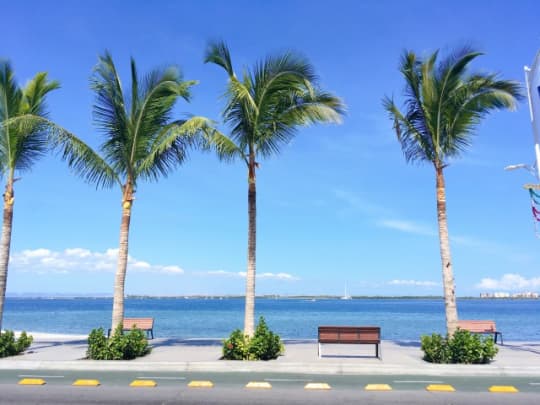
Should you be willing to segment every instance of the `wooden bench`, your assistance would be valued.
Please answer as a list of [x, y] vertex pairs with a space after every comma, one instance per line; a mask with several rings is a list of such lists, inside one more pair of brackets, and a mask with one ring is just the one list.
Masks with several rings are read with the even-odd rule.
[[319, 359], [322, 355], [322, 344], [375, 344], [375, 356], [379, 359], [380, 327], [372, 326], [318, 326], [318, 353]]
[[[154, 318], [124, 318], [123, 323], [123, 331], [127, 331], [135, 328], [140, 329], [146, 332], [148, 338], [149, 337], [154, 338], [153, 331]], [[108, 329], [108, 337], [110, 337], [111, 329]]]
[[501, 345], [503, 345], [502, 333], [496, 330], [495, 322], [491, 320], [458, 320], [457, 327], [460, 329], [466, 330], [472, 333], [493, 334], [494, 338], [494, 343], [497, 343], [498, 336], [500, 336]]

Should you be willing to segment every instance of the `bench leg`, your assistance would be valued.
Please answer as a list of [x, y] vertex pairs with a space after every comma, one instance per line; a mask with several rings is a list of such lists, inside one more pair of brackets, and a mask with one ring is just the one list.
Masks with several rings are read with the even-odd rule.
[[107, 336], [107, 338], [110, 338], [111, 330], [112, 329], [108, 329]]
[[500, 344], [503, 345], [504, 345], [503, 341], [502, 334], [501, 332], [495, 332], [494, 335], [494, 343], [497, 344], [497, 339], [499, 335], [500, 337]]
[[321, 358], [322, 355], [321, 344], [320, 342], [318, 345], [318, 358]]
[[375, 346], [376, 352], [376, 357], [379, 358], [379, 345], [377, 344], [375, 344], [376, 348]]

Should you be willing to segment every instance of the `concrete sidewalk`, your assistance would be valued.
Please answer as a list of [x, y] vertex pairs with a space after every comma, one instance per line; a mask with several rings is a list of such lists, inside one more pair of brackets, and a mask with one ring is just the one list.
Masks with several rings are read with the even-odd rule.
[[419, 342], [397, 341], [383, 341], [381, 345], [381, 359], [374, 358], [374, 345], [323, 345], [323, 358], [318, 358], [316, 340], [285, 340], [285, 354], [274, 361], [227, 361], [219, 360], [221, 356], [221, 341], [217, 339], [172, 339], [160, 338], [149, 341], [154, 349], [149, 355], [130, 361], [99, 361], [85, 360], [87, 345], [86, 336], [39, 335], [35, 333], [34, 342], [27, 352], [19, 356], [0, 359], [0, 369], [53, 370], [110, 370], [198, 372], [260, 372], [314, 374], [422, 375], [469, 376], [540, 376], [540, 342], [509, 342], [503, 346], [499, 346], [499, 352], [492, 364], [482, 365], [445, 365], [431, 364], [423, 361]]

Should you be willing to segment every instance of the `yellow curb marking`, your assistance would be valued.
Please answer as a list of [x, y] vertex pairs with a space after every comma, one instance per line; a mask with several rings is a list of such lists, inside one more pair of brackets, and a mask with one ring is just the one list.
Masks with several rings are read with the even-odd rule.
[[520, 392], [513, 386], [491, 386], [489, 389], [490, 392], [499, 393], [515, 393]]
[[245, 387], [245, 388], [262, 389], [268, 389], [272, 388], [272, 385], [270, 383], [266, 382], [249, 382]]
[[196, 381], [191, 381], [188, 385], [188, 387], [193, 388], [211, 388], [213, 387], [213, 383], [210, 381], [200, 381], [194, 380]]
[[24, 378], [20, 380], [18, 384], [21, 385], [42, 385], [46, 384], [45, 380], [37, 378]]
[[325, 383], [309, 383], [305, 385], [304, 389], [309, 390], [330, 390], [331, 388], [329, 384]]
[[454, 392], [455, 390], [453, 386], [452, 385], [440, 384], [433, 384], [426, 386], [426, 388], [427, 391], [438, 392]]
[[100, 384], [101, 383], [97, 380], [85, 379], [78, 379], [71, 385], [76, 386], [99, 386]]
[[157, 385], [157, 383], [155, 381], [151, 380], [133, 380], [130, 384], [131, 387], [156, 387]]
[[367, 384], [364, 389], [367, 391], [391, 391], [392, 389], [390, 385], [386, 384]]

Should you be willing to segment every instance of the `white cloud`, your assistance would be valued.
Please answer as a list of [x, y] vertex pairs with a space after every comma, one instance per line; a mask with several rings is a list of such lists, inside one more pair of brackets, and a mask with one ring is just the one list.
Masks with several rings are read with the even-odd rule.
[[533, 289], [540, 288], [540, 277], [536, 277], [528, 279], [518, 274], [507, 273], [503, 275], [500, 279], [488, 278], [484, 278], [475, 286], [479, 289], [490, 290], [516, 290]]
[[263, 273], [258, 275], [258, 277], [268, 279], [291, 280], [298, 280], [298, 278], [291, 275], [287, 273]]
[[404, 280], [394, 279], [387, 283], [390, 285], [398, 285], [403, 286], [401, 285], [409, 286], [430, 287], [435, 287], [440, 286], [440, 283], [435, 282], [431, 281], [409, 280]]
[[33, 250], [24, 250], [22, 253], [26, 256], [30, 258], [45, 257], [49, 256], [51, 253], [51, 251], [47, 249], [37, 249]]
[[432, 228], [428, 226], [410, 221], [402, 220], [395, 220], [383, 219], [379, 221], [378, 220], [377, 225], [381, 227], [397, 230], [402, 232], [421, 235], [428, 236], [435, 236], [436, 232]]
[[[55, 251], [40, 248], [32, 250], [24, 250], [20, 252], [15, 252], [10, 259], [10, 263], [15, 270], [27, 272], [46, 273], [64, 273], [77, 271], [100, 272], [107, 271], [105, 272], [115, 271], [117, 264], [118, 249], [108, 249], [104, 252], [94, 252], [87, 249], [79, 248], [69, 248], [62, 251]], [[178, 266], [174, 265], [156, 265], [128, 256], [128, 270], [138, 272], [170, 273], [177, 274], [181, 274], [185, 272]]]
[[[299, 280], [299, 278], [290, 274], [286, 273], [273, 273], [268, 272], [264, 273], [259, 273], [255, 276], [260, 279], [272, 279], [293, 281], [294, 280]], [[218, 270], [214, 271], [209, 271], [202, 274], [208, 275], [228, 277], [237, 278], [246, 278], [246, 272], [230, 272], [222, 270]]]

